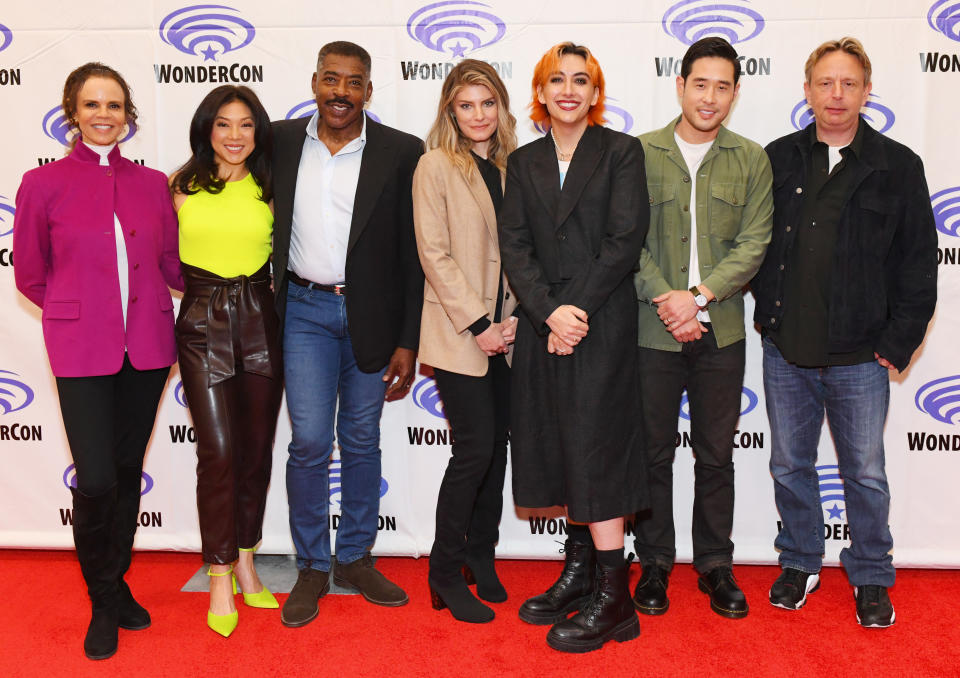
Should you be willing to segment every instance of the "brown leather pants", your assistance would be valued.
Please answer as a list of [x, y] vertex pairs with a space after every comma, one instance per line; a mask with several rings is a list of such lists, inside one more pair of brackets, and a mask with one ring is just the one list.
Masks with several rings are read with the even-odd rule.
[[197, 504], [204, 562], [228, 565], [238, 558], [238, 548], [253, 548], [261, 539], [263, 518], [272, 465], [272, 449], [282, 393], [282, 369], [278, 319], [274, 309], [268, 263], [253, 275], [226, 279], [199, 268], [181, 264], [186, 287], [176, 327], [180, 369], [186, 398], [197, 434]]

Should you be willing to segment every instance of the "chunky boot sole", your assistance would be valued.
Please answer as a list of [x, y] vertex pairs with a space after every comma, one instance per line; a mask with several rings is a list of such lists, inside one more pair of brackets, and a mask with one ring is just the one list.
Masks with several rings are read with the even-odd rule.
[[549, 646], [558, 651], [570, 653], [584, 653], [598, 650], [608, 641], [626, 642], [639, 637], [640, 633], [639, 619], [632, 613], [630, 617], [600, 636], [588, 640], [576, 641], [554, 638], [549, 632], [546, 639]]
[[698, 580], [698, 587], [702, 592], [707, 594], [710, 598], [710, 608], [716, 613], [721, 616], [732, 619], [740, 619], [744, 618], [748, 615], [749, 609], [741, 610], [729, 610], [715, 604], [710, 590], [708, 586], [704, 584], [702, 580]]
[[592, 593], [576, 599], [567, 604], [562, 610], [553, 612], [529, 610], [522, 605], [518, 612], [519, 618], [527, 623], [534, 625], [552, 625], [566, 620], [570, 614], [579, 610], [583, 604], [589, 601], [592, 597]]
[[642, 605], [635, 599], [633, 599], [633, 604], [636, 610], [642, 614], [653, 616], [657, 616], [665, 614], [669, 608], [669, 603], [668, 599], [662, 607], [653, 607]]

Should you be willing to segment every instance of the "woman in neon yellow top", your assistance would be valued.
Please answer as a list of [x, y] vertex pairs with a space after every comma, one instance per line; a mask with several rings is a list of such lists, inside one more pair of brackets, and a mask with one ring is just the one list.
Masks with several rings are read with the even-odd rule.
[[272, 139], [269, 117], [255, 94], [245, 86], [220, 86], [206, 95], [193, 117], [190, 129], [191, 159], [171, 177], [171, 189], [179, 221], [180, 257], [186, 288], [176, 326], [179, 361], [185, 394], [197, 435], [197, 501], [204, 562], [210, 563], [210, 601], [207, 626], [226, 637], [237, 627], [238, 615], [233, 598], [238, 580], [247, 606], [276, 609], [279, 603], [257, 577], [252, 554], [261, 538], [262, 522], [271, 470], [273, 442], [282, 391], [282, 373], [278, 320], [274, 308], [269, 265], [273, 221], [270, 170]]

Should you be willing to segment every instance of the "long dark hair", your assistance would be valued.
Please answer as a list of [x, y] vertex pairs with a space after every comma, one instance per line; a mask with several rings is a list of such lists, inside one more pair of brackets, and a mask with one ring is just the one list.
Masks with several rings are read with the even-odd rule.
[[244, 163], [261, 190], [261, 200], [268, 203], [272, 198], [272, 176], [271, 172], [272, 134], [269, 117], [256, 94], [246, 86], [222, 85], [209, 92], [197, 108], [190, 125], [190, 144], [193, 155], [176, 173], [173, 183], [174, 190], [186, 195], [192, 195], [201, 190], [216, 194], [223, 190], [226, 182], [219, 177], [215, 154], [211, 142], [212, 128], [218, 113], [224, 105], [237, 101], [248, 105], [254, 120], [254, 137], [255, 147]]

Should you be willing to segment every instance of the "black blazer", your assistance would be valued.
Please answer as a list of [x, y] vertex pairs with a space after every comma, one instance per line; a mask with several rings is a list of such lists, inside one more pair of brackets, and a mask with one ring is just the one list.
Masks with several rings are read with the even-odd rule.
[[539, 333], [547, 334], [546, 318], [560, 305], [571, 304], [584, 310], [591, 318], [612, 292], [636, 266], [649, 225], [649, 204], [642, 144], [637, 138], [594, 125], [586, 130], [577, 147], [561, 191], [558, 164], [550, 135], [517, 149], [509, 156], [504, 202], [498, 218], [502, 263], [520, 304]]
[[[418, 350], [424, 279], [416, 248], [412, 204], [412, 177], [423, 149], [422, 141], [416, 137], [380, 124], [367, 118], [367, 142], [363, 151], [348, 244], [345, 274], [348, 327], [357, 364], [362, 371], [375, 372], [386, 366], [397, 347]], [[273, 181], [275, 215], [273, 239], [273, 265], [277, 311], [283, 324], [288, 283], [287, 271], [295, 189], [308, 118], [274, 122]]]

